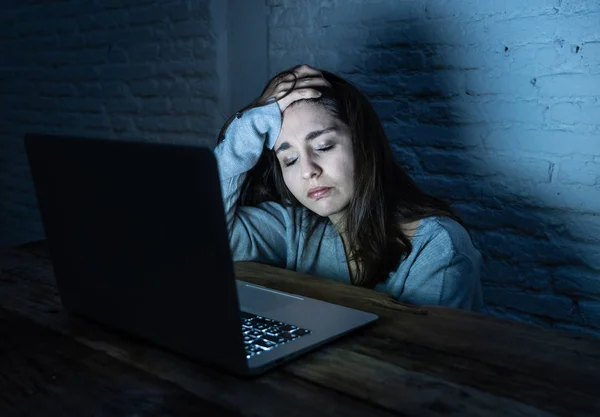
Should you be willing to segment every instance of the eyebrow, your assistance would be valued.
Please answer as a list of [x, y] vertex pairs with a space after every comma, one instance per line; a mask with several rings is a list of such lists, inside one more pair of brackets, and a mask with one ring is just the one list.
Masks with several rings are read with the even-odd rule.
[[[307, 134], [305, 138], [305, 141], [310, 141], [326, 133], [333, 131], [337, 130], [336, 129], [335, 127], [330, 127], [325, 129], [321, 130], [314, 131]], [[278, 148], [275, 152], [278, 153], [281, 151], [291, 148], [288, 142], [283, 142]]]

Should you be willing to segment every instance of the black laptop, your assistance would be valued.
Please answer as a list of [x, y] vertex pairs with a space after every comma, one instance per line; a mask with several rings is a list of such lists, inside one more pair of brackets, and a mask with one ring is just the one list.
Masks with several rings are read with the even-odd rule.
[[25, 136], [26, 150], [61, 299], [66, 310], [142, 338], [190, 358], [240, 374], [257, 374], [378, 319], [373, 314], [236, 280], [229, 244], [216, 160], [212, 151], [206, 147], [108, 139], [29, 134]]

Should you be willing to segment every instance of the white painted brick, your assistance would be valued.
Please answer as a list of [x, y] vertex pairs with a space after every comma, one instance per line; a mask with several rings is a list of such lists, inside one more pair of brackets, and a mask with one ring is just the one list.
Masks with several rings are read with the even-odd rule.
[[77, 94], [82, 97], [89, 97], [94, 98], [98, 97], [102, 98], [119, 97], [124, 97], [125, 91], [125, 87], [124, 83], [114, 82], [108, 82], [94, 83], [87, 82], [83, 83], [76, 83]]
[[510, 59], [510, 64], [509, 69], [514, 72], [534, 77], [539, 76], [544, 76], [552, 74], [576, 74], [586, 72], [586, 62], [582, 58], [582, 54], [576, 52], [576, 45], [571, 41], [568, 42], [561, 38], [555, 38], [545, 44], [532, 43], [510, 48], [508, 55]]
[[40, 52], [37, 59], [41, 59], [47, 66], [65, 66], [70, 65], [74, 62], [77, 62], [82, 65], [97, 64], [102, 64], [107, 62], [105, 55], [103, 51], [95, 50], [80, 50], [82, 51], [50, 52]]
[[555, 292], [571, 296], [578, 297], [600, 296], [600, 273], [587, 268], [579, 267], [562, 267], [556, 269], [553, 273], [553, 288]]
[[171, 78], [177, 78], [181, 77], [187, 79], [193, 78], [196, 79], [202, 79], [212, 77], [214, 73], [214, 68], [212, 68], [210, 58], [212, 54], [211, 54], [205, 59], [198, 59], [195, 61], [184, 61], [161, 63], [156, 66], [156, 74], [158, 77]]
[[129, 60], [128, 56], [126, 51], [118, 47], [114, 47], [109, 50], [108, 55], [108, 59], [106, 63], [109, 64], [127, 64]]
[[572, 249], [577, 255], [580, 261], [580, 264], [588, 267], [596, 271], [600, 280], [600, 245], [587, 243], [578, 243], [576, 244], [571, 244]]
[[197, 134], [196, 139], [202, 138], [208, 138], [212, 141], [217, 138], [213, 128], [214, 124], [213, 118], [209, 117], [192, 117], [187, 119], [187, 131]]
[[19, 125], [23, 125], [24, 124], [29, 125], [38, 123], [41, 119], [39, 111], [22, 110], [10, 109], [5, 112], [4, 115], [6, 121], [13, 122]]
[[393, 126], [386, 130], [388, 137], [391, 142], [405, 145], [422, 146], [432, 146], [446, 148], [470, 148], [482, 146], [482, 139], [490, 129], [484, 125], [439, 126], [433, 125], [422, 124], [418, 126], [407, 125], [403, 126]]
[[[465, 21], [457, 19], [451, 21], [445, 20], [443, 25], [437, 25], [440, 29], [439, 36], [448, 43], [465, 43], [467, 39], [480, 39], [482, 35], [491, 42], [508, 46], [522, 45], [530, 43], [546, 43], [558, 39], [563, 39], [568, 42], [599, 40], [600, 34], [596, 29], [600, 13], [566, 16], [554, 14], [550, 14], [539, 16], [516, 15], [508, 18], [502, 18], [482, 19], [474, 21]], [[581, 33], [595, 34], [582, 39]]]
[[140, 45], [130, 49], [126, 54], [128, 60], [132, 60], [135, 62], [154, 61], [158, 61], [159, 50], [159, 46], [160, 45], [156, 44], [149, 43], [147, 44]]
[[121, 28], [127, 25], [130, 21], [130, 16], [128, 11], [124, 10], [109, 10], [105, 11], [97, 12], [92, 15], [81, 16], [77, 21], [77, 25], [80, 33], [98, 30]]
[[411, 42], [410, 44], [422, 51], [425, 61], [424, 68], [430, 68], [434, 70], [445, 69], [458, 69], [472, 71], [485, 69], [487, 74], [491, 70], [496, 70], [506, 60], [502, 51], [503, 47], [498, 46], [494, 47], [477, 43], [464, 44], [452, 44], [440, 43], [434, 39], [430, 41], [422, 41], [417, 43]]
[[84, 114], [93, 113], [103, 113], [104, 109], [104, 106], [102, 101], [96, 99], [73, 97], [55, 97], [51, 98], [41, 98], [36, 100], [31, 103], [31, 108], [41, 110], [47, 112], [64, 111]]
[[[171, 98], [171, 107], [173, 111], [177, 114], [189, 114], [195, 116], [201, 114], [211, 114], [211, 111], [217, 106], [214, 100], [199, 98], [194, 98], [187, 97], [183, 98]], [[223, 119], [223, 124], [225, 121]]]
[[490, 155], [486, 158], [462, 151], [438, 150], [425, 148], [421, 155], [422, 166], [428, 171], [435, 173], [464, 174], [466, 175], [487, 176], [497, 175], [504, 176], [514, 176], [533, 183], [550, 183], [550, 168], [551, 162], [532, 158], [521, 158], [510, 155]]
[[484, 147], [488, 150], [497, 150], [517, 152], [523, 151], [528, 152], [560, 155], [567, 156], [577, 154], [596, 154], [600, 153], [600, 143], [597, 135], [590, 134], [588, 135], [564, 131], [545, 130], [511, 127], [506, 129], [498, 128], [493, 130], [483, 138]]
[[536, 292], [546, 292], [551, 285], [551, 275], [548, 271], [548, 268], [544, 266], [538, 266], [527, 265], [523, 266], [519, 266], [515, 267], [515, 273], [522, 281], [518, 287]]
[[552, 183], [553, 184], [541, 184], [536, 184], [535, 188], [530, 190], [513, 188], [511, 191], [514, 197], [538, 207], [545, 207], [591, 213], [596, 213], [600, 212], [600, 188], [597, 187], [565, 185]]
[[12, 82], [0, 82], [0, 94], [4, 95], [5, 100], [12, 100], [14, 95], [14, 98], [25, 96], [32, 96], [35, 92], [36, 88], [33, 83], [16, 80]]
[[[176, 42], [161, 42], [159, 45], [159, 59], [163, 61], [170, 61], [189, 60], [193, 59], [194, 55], [194, 40], [190, 39], [180, 40]], [[205, 54], [201, 54], [198, 56], [202, 56]]]
[[[146, 24], [164, 21], [170, 17], [164, 12], [163, 6], [159, 7], [153, 5], [152, 7], [138, 8], [133, 9], [128, 13], [129, 21], [132, 25]], [[185, 6], [185, 2], [182, 2], [183, 6]]]
[[600, 329], [600, 301], [586, 301], [584, 300], [579, 302], [579, 306], [582, 316], [587, 324], [596, 329]]
[[159, 82], [154, 80], [148, 81], [135, 81], [129, 84], [129, 90], [132, 96], [137, 97], [156, 97], [165, 90], [159, 86]]
[[579, 52], [581, 59], [582, 66], [588, 70], [590, 74], [595, 75], [600, 75], [600, 41], [593, 41], [591, 42], [581, 42], [581, 48]]
[[185, 132], [188, 128], [188, 118], [183, 116], [171, 115], [166, 116], [156, 116], [148, 117], [144, 116], [135, 118], [135, 126], [142, 132], [169, 132], [173, 133], [180, 132]]
[[598, 11], [599, 6], [597, 0], [562, 0], [561, 5], [559, 9], [561, 13], [570, 14], [589, 13], [594, 11]]
[[173, 26], [171, 30], [169, 31], [169, 35], [176, 39], [191, 37], [205, 37], [210, 35], [210, 31], [207, 22], [192, 20], [190, 21], [184, 21], [176, 22]]
[[592, 124], [600, 126], [600, 106], [594, 103], [580, 102], [563, 102], [552, 105], [549, 112], [549, 116], [552, 120], [568, 124]]
[[146, 115], [151, 114], [164, 115], [170, 112], [172, 107], [170, 101], [164, 97], [157, 97], [155, 98], [146, 98], [141, 101], [141, 113]]
[[214, 132], [209, 133], [197, 131], [190, 129], [189, 131], [180, 133], [160, 133], [155, 136], [149, 135], [148, 137], [152, 140], [161, 141], [159, 142], [166, 143], [188, 145], [207, 147], [214, 148], [216, 141]]
[[[519, 75], [509, 72], [498, 74], [491, 73], [488, 69], [483, 70], [467, 71], [462, 73], [464, 80], [464, 88], [461, 92], [471, 96], [479, 96], [502, 95], [509, 97], [521, 97], [528, 98], [537, 97], [538, 91], [532, 83], [532, 77], [527, 75]], [[457, 88], [461, 85], [457, 83]]]
[[110, 119], [105, 115], [90, 114], [85, 117], [81, 122], [81, 127], [87, 131], [96, 131], [107, 132], [110, 128]]
[[112, 44], [129, 43], [127, 44], [136, 43], [145, 43], [153, 39], [153, 30], [148, 28], [124, 28], [126, 29], [101, 30], [84, 33], [85, 42], [87, 47], [98, 47], [107, 46]]
[[[62, 17], [77, 18], [100, 12], [110, 8], [110, 3], [116, 2], [113, 0], [102, 0], [101, 3], [82, 1], [71, 2], [65, 5], [65, 7], [55, 8], [39, 8], [37, 11], [44, 14], [49, 13]], [[120, 7], [124, 7], [122, 3]]]
[[501, 259], [509, 261], [512, 265], [525, 265], [538, 264], [543, 265], [547, 268], [549, 266], [568, 265], [580, 262], [579, 254], [565, 249], [561, 242], [548, 241], [548, 239], [538, 238], [520, 235], [509, 229], [498, 229], [493, 231], [486, 231], [482, 239], [482, 244], [480, 247], [485, 248], [487, 253], [497, 259]]
[[[129, 8], [128, 3], [118, 0], [102, 0], [101, 6], [102, 10], [117, 9], [127, 9]], [[136, 6], [141, 7], [139, 6], [144, 6], [145, 3], [155, 3], [151, 0], [136, 0]]]
[[[308, 33], [303, 28], [282, 28], [274, 27], [269, 30], [270, 42], [269, 48], [273, 51], [282, 50], [291, 54], [297, 48], [309, 49], [316, 41], [317, 37]], [[277, 64], [273, 66], [277, 72], [287, 68]], [[295, 64], [299, 64], [297, 60]]]
[[514, 14], [517, 10], [521, 15], [529, 12], [544, 13], [553, 13], [560, 3], [560, 0], [531, 0], [524, 3], [522, 0], [508, 0], [488, 2], [477, 0], [464, 0], [459, 2], [444, 0], [436, 0], [428, 2], [426, 16], [429, 18], [454, 17], [460, 19], [464, 19], [474, 15], [477, 16], [482, 15], [486, 16], [500, 14]]
[[305, 28], [313, 25], [318, 15], [318, 7], [298, 7], [296, 8], [278, 8], [272, 9], [269, 15], [269, 21], [272, 26], [279, 27], [281, 26], [290, 28], [293, 27], [300, 27]]
[[506, 285], [521, 286], [524, 280], [516, 274], [512, 266], [506, 261], [502, 261], [490, 259], [485, 259], [483, 263], [482, 272], [486, 277], [486, 281], [495, 284]]
[[207, 23], [207, 17], [210, 13], [209, 8], [210, 6], [208, 2], [204, 1], [195, 1], [191, 2], [185, 1], [181, 1], [175, 2], [161, 4], [160, 7], [172, 22], [189, 19], [198, 20], [202, 20]]
[[600, 244], [600, 214], [584, 214], [562, 213], [561, 218], [564, 224], [565, 233], [573, 240], [586, 242]]
[[199, 95], [205, 97], [212, 97], [216, 95], [218, 90], [218, 86], [220, 82], [219, 76], [214, 73], [209, 75], [208, 74], [200, 78], [189, 78], [185, 80], [189, 88], [191, 95]]
[[577, 73], [556, 73], [554, 74], [542, 75], [535, 77], [535, 81], [536, 85], [539, 89], [539, 97], [572, 97], [595, 96], [600, 96], [600, 78], [596, 75]]
[[347, 7], [329, 8], [320, 8], [317, 20], [318, 25], [342, 25], [355, 23], [373, 25], [385, 20], [404, 21], [411, 19], [416, 19], [423, 16], [425, 6], [424, 2], [412, 2], [388, 0], [371, 0], [368, 2], [355, 2], [351, 5], [344, 5]]
[[485, 300], [491, 304], [505, 306], [523, 312], [534, 315], [549, 317], [554, 319], [563, 320], [568, 319], [573, 313], [573, 303], [570, 298], [547, 294], [529, 294], [513, 290], [501, 288], [496, 288], [485, 292]]
[[[457, 70], [451, 69], [449, 70], [439, 70], [434, 73], [403, 75], [401, 79], [406, 91], [418, 97], [419, 93], [434, 93], [440, 97], [455, 95], [459, 95], [465, 93], [461, 85], [462, 73]], [[424, 97], [432, 97], [433, 95], [429, 94], [425, 94]]]
[[[356, 72], [363, 63], [359, 60], [356, 59], [357, 55], [356, 51], [341, 50], [331, 51], [319, 48], [319, 50], [315, 52], [314, 57], [315, 66], [319, 68], [328, 69], [335, 68], [338, 73], [349, 72]], [[383, 90], [388, 91], [387, 86], [381, 83], [361, 84], [363, 93], [371, 95], [381, 95], [377, 93]], [[302, 60], [297, 60], [294, 62], [304, 62], [303, 58]], [[381, 93], [382, 95], [386, 93]]]
[[99, 72], [104, 80], [117, 81], [129, 81], [147, 79], [151, 78], [156, 75], [156, 70], [155, 66], [147, 64], [131, 64], [129, 65], [107, 65], [99, 68]]
[[522, 100], [502, 101], [504, 100], [484, 101], [478, 100], [476, 101], [458, 101], [454, 104], [454, 110], [456, 120], [467, 122], [518, 122], [536, 124], [542, 124], [545, 106], [535, 100], [528, 101]]
[[119, 115], [112, 114], [110, 118], [110, 125], [113, 131], [118, 134], [128, 133], [132, 133], [137, 131], [137, 130], [131, 117]]
[[559, 181], [565, 184], [579, 184], [593, 186], [600, 186], [600, 162], [594, 162], [590, 157], [586, 159], [582, 158], [576, 158], [564, 160], [560, 163], [557, 177]]
[[66, 97], [73, 96], [77, 94], [77, 90], [73, 84], [65, 83], [50, 83], [46, 84], [43, 84], [37, 87], [37, 91], [39, 96], [46, 97]]
[[583, 319], [581, 319], [581, 324], [570, 324], [559, 322], [552, 323], [550, 327], [557, 329], [570, 332], [571, 333], [576, 333], [594, 337], [597, 338], [600, 331], [594, 329], [590, 327], [586, 327]]
[[[600, 94], [600, 4], [595, 0], [468, 1], [366, 0], [269, 0], [269, 75], [302, 62], [337, 72], [355, 83], [371, 98], [384, 123], [394, 153], [423, 188], [456, 204], [472, 230], [473, 239], [486, 261], [484, 284], [491, 303], [490, 312], [528, 322], [582, 331], [599, 328], [600, 319], [591, 300], [598, 297], [597, 281], [600, 201], [597, 172], [600, 161], [600, 128], [596, 116]], [[0, 53], [14, 66], [0, 69], [5, 121], [0, 132], [0, 155], [22, 155], [22, 149], [12, 144], [29, 127], [56, 133], [72, 132], [180, 143], [214, 143], [214, 123], [225, 120], [216, 114], [221, 78], [213, 66], [218, 54], [209, 21], [209, 1], [165, 2], [138, 0], [132, 5], [118, 0], [76, 1], [23, 7], [0, 15], [0, 45]], [[19, 240], [40, 233], [27, 186], [18, 182], [25, 166], [21, 157], [18, 163], [0, 164], [0, 193], [10, 199], [11, 219], [19, 219], [21, 234], [0, 224], [0, 234]], [[3, 193], [7, 181], [15, 191]], [[573, 310], [573, 300], [585, 302]], [[42, 15], [46, 24], [37, 24]]]
[[418, 185], [431, 194], [443, 199], [454, 201], [473, 201], [480, 195], [478, 186], [471, 180], [463, 177], [454, 177], [450, 178], [444, 175], [435, 175], [428, 173], [429, 174], [415, 175], [414, 178]]
[[533, 76], [555, 72], [574, 72], [579, 66], [579, 60], [565, 45], [563, 41], [552, 41], [547, 44], [527, 44], [516, 47], [510, 47], [507, 55], [510, 61], [509, 67], [511, 71], [526, 74]]
[[418, 174], [422, 174], [422, 169], [419, 156], [412, 147], [400, 146], [393, 144], [391, 144], [392, 150], [396, 158], [403, 168], [411, 175], [416, 173]]
[[[492, 305], [484, 305], [483, 312], [489, 314], [498, 316], [508, 320], [512, 320], [530, 325], [549, 327], [553, 324], [553, 321], [546, 317], [535, 316], [527, 313], [502, 306]], [[487, 293], [491, 291], [494, 291], [495, 287], [488, 288], [484, 287], [484, 300]]]

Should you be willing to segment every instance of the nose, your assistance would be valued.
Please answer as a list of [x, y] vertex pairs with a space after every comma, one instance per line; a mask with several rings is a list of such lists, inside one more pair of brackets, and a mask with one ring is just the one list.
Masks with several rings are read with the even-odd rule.
[[308, 179], [312, 178], [316, 176], [317, 177], [321, 175], [322, 170], [319, 165], [315, 163], [313, 159], [309, 157], [310, 158], [304, 158], [304, 160], [301, 164], [302, 179]]

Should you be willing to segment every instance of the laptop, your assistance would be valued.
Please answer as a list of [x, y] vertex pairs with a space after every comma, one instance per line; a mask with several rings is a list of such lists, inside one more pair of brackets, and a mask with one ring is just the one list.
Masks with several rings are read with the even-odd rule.
[[24, 139], [26, 151], [62, 304], [69, 313], [87, 318], [143, 339], [197, 361], [242, 375], [256, 375], [376, 320], [375, 314], [271, 289], [236, 279], [227, 232], [216, 158], [209, 147], [38, 134], [27, 134]]

